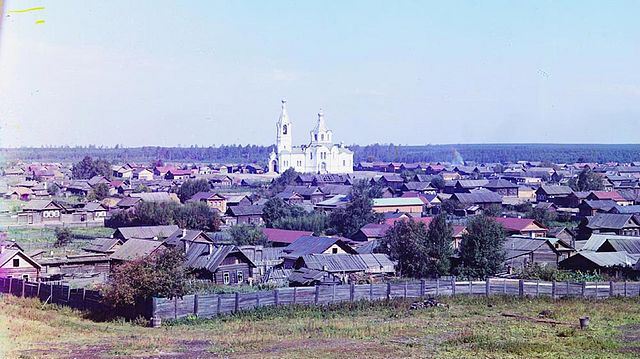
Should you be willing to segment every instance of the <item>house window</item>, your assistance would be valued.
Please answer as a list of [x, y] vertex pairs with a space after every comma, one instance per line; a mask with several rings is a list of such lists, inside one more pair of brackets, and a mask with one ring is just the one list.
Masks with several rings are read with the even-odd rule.
[[239, 284], [243, 282], [244, 280], [244, 274], [242, 270], [238, 270], [236, 274], [237, 274], [237, 283]]
[[26, 274], [22, 276], [22, 278], [24, 281], [28, 281], [29, 280], [29, 276], [30, 275]]
[[225, 271], [224, 273], [223, 271], [223, 284], [227, 285], [230, 284], [230, 273]]
[[13, 265], [13, 267], [19, 267], [20, 265], [20, 263], [19, 258], [14, 258], [12, 263]]
[[332, 248], [332, 254], [337, 254], [338, 252], [338, 248]]

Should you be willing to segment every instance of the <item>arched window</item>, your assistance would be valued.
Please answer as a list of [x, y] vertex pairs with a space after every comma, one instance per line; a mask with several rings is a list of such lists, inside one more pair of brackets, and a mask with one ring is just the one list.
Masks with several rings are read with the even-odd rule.
[[318, 138], [317, 134], [314, 134], [314, 138], [316, 142], [318, 139]]
[[311, 151], [310, 156], [311, 161], [313, 158], [313, 154]]
[[321, 134], [321, 141], [324, 141], [324, 134]]
[[284, 125], [283, 128], [283, 134], [286, 135], [287, 133], [287, 125]]

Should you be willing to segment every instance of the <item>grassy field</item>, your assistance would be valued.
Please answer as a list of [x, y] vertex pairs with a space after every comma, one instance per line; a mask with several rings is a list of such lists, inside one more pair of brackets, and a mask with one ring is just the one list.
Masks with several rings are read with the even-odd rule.
[[[400, 357], [459, 358], [636, 358], [640, 353], [640, 301], [636, 299], [613, 299], [605, 301], [564, 300], [555, 302], [548, 300], [521, 300], [505, 298], [443, 298], [450, 307], [415, 310], [408, 309], [410, 302], [394, 301], [387, 303], [357, 303], [330, 308], [273, 308], [216, 319], [207, 320], [189, 319], [154, 329], [121, 322], [96, 323], [83, 318], [80, 313], [50, 306], [43, 307], [39, 301], [4, 296], [0, 301], [0, 352], [9, 357], [161, 357], [165, 358], [226, 357], [260, 358], [267, 357], [310, 357], [383, 358]], [[547, 317], [566, 324], [552, 324], [506, 317], [502, 313], [513, 313], [535, 318], [543, 309], [551, 312]], [[591, 316], [591, 328], [585, 331], [577, 329], [578, 316]]]
[[113, 234], [114, 230], [110, 228], [102, 227], [78, 227], [70, 228], [74, 237], [73, 241], [63, 248], [52, 248], [56, 240], [55, 229], [51, 227], [43, 228], [20, 228], [10, 227], [6, 229], [8, 239], [14, 240], [19, 244], [27, 251], [38, 249], [49, 249], [55, 252], [68, 252], [72, 253], [87, 245], [89, 240], [93, 238], [104, 237], [109, 237]]

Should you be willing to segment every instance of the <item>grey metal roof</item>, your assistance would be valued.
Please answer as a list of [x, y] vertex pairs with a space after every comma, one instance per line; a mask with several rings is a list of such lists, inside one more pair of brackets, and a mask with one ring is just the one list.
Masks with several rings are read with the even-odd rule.
[[89, 246], [83, 248], [83, 250], [92, 252], [107, 253], [112, 251], [114, 246], [122, 243], [120, 239], [116, 238], [95, 238], [89, 242]]
[[214, 246], [213, 244], [197, 243], [193, 243], [188, 247], [185, 257], [184, 266], [190, 268], [207, 270], [211, 272], [215, 272], [226, 257], [232, 253], [237, 253], [246, 259], [250, 266], [255, 267], [255, 264], [241, 251], [234, 245], [228, 245]]
[[482, 187], [494, 189], [503, 188], [518, 188], [518, 185], [511, 182], [507, 180], [501, 178], [499, 179], [491, 180], [486, 184]]
[[178, 229], [169, 236], [164, 240], [164, 244], [169, 245], [175, 246], [182, 242], [186, 242], [193, 243], [191, 242], [213, 243], [213, 240], [204, 232], [200, 230], [196, 230], [184, 229], [182, 230]]
[[166, 192], [146, 192], [144, 193], [134, 193], [130, 194], [130, 197], [136, 197], [141, 199], [146, 202], [170, 202], [172, 201], [177, 202], [177, 196], [174, 194]]
[[[587, 227], [591, 229], [619, 229], [631, 227], [638, 227], [638, 224], [636, 224], [632, 214], [623, 214], [601, 213], [597, 213], [593, 216], [588, 218], [588, 223]], [[629, 226], [626, 225], [632, 220], [632, 224]]]
[[115, 234], [120, 233], [125, 240], [128, 240], [132, 238], [145, 239], [161, 238], [165, 238], [170, 236], [179, 229], [177, 225], [161, 225], [157, 226], [148, 226], [126, 227], [121, 227], [117, 229]]
[[477, 191], [479, 192], [467, 193], [456, 193], [451, 196], [452, 199], [455, 198], [461, 203], [470, 204], [493, 203], [502, 203], [502, 196], [494, 192], [488, 191]]
[[133, 238], [128, 240], [121, 246], [110, 256], [112, 259], [124, 261], [136, 259], [145, 257], [156, 251], [161, 245], [162, 247], [162, 242], [148, 239], [141, 239]]
[[313, 254], [303, 256], [301, 259], [305, 267], [309, 269], [329, 272], [332, 273], [355, 272], [378, 273], [391, 273], [395, 272], [394, 263], [390, 260], [386, 254]]
[[287, 257], [294, 258], [309, 254], [319, 254], [324, 252], [336, 243], [338, 245], [346, 251], [355, 254], [357, 252], [351, 248], [351, 247], [339, 238], [327, 237], [304, 236], [299, 238], [284, 248]]
[[[626, 266], [632, 266], [637, 263], [640, 259], [640, 254], [629, 254], [625, 252], [604, 252], [584, 251], [580, 251], [573, 256], [580, 256], [581, 256], [597, 265], [601, 267]], [[572, 256], [564, 260], [569, 260], [573, 258]]]
[[244, 216], [257, 215], [261, 216], [263, 214], [263, 210], [264, 206], [262, 205], [248, 205], [246, 206], [230, 206], [228, 209], [231, 215], [236, 217], [239, 216]]
[[572, 193], [573, 193], [573, 191], [569, 186], [559, 185], [543, 185], [538, 189], [542, 191], [543, 191], [548, 195], [568, 195]]

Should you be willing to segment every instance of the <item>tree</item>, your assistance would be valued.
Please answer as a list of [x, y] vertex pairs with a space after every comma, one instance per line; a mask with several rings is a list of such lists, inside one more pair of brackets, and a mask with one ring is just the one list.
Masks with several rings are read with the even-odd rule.
[[461, 208], [461, 206], [459, 202], [450, 199], [446, 199], [442, 201], [441, 206], [441, 210], [449, 214], [454, 214], [456, 210]]
[[55, 230], [56, 241], [54, 244], [55, 247], [62, 247], [72, 242], [73, 236], [71, 230], [67, 227], [56, 227]]
[[428, 251], [426, 245], [428, 239], [427, 228], [424, 223], [411, 220], [401, 220], [395, 222], [382, 239], [379, 248], [380, 251], [389, 255], [392, 260], [397, 261], [397, 269], [400, 276], [419, 278], [424, 277], [427, 273], [428, 264], [427, 266]]
[[100, 175], [106, 178], [110, 178], [111, 174], [111, 165], [108, 161], [100, 159], [94, 161], [90, 156], [85, 156], [81, 161], [73, 165], [72, 170], [72, 177], [78, 179], [89, 179], [95, 176]]
[[155, 296], [168, 298], [181, 297], [187, 293], [187, 274], [182, 265], [184, 261], [184, 255], [178, 248], [172, 249], [166, 248], [157, 253], [116, 266], [112, 273], [108, 284], [101, 289], [103, 296], [103, 301], [111, 307], [131, 307], [144, 302]]
[[206, 179], [198, 179], [196, 180], [188, 180], [183, 183], [180, 186], [177, 191], [177, 194], [181, 201], [181, 202], [185, 203], [189, 199], [195, 194], [199, 192], [206, 192], [211, 190], [211, 187], [209, 183]]
[[271, 185], [271, 189], [273, 193], [278, 193], [282, 191], [288, 185], [294, 184], [294, 180], [298, 177], [299, 173], [292, 168], [288, 168], [287, 170], [283, 172], [280, 176], [274, 179]]
[[445, 188], [446, 183], [443, 177], [439, 176], [436, 176], [432, 178], [431, 182], [430, 182], [433, 187], [438, 189], [441, 190]]
[[303, 215], [295, 216], [286, 216], [276, 219], [272, 224], [272, 228], [284, 229], [289, 230], [310, 231], [314, 233], [314, 235], [322, 235], [329, 228], [329, 217], [323, 212], [304, 213]]
[[60, 190], [60, 187], [55, 183], [53, 183], [47, 187], [47, 193], [51, 196], [56, 196]]
[[427, 254], [428, 258], [427, 263], [427, 271], [429, 275], [438, 277], [450, 274], [451, 264], [450, 258], [453, 254], [452, 244], [453, 238], [453, 228], [451, 224], [446, 221], [446, 214], [439, 214], [429, 224], [427, 236]]
[[485, 215], [494, 217], [501, 216], [502, 214], [502, 206], [499, 204], [491, 204], [483, 210]]
[[174, 222], [181, 228], [194, 229], [208, 231], [218, 231], [220, 228], [221, 221], [218, 213], [210, 208], [206, 203], [200, 202], [195, 203], [189, 203], [175, 208], [173, 216]]
[[290, 215], [289, 205], [280, 198], [278, 197], [273, 197], [266, 201], [263, 207], [263, 219], [267, 227], [272, 227], [274, 222], [279, 219]]
[[249, 224], [238, 224], [229, 228], [229, 233], [233, 241], [237, 245], [269, 245], [270, 243], [267, 239], [266, 235], [262, 231], [259, 227]]
[[590, 168], [586, 167], [578, 174], [577, 178], [571, 178], [569, 181], [569, 186], [575, 191], [591, 191], [600, 190], [604, 189], [603, 177], [600, 174], [593, 172]]
[[109, 196], [109, 186], [104, 183], [100, 183], [93, 187], [92, 191], [94, 195], [97, 200], [101, 200]]
[[370, 196], [371, 192], [363, 187], [354, 187], [350, 195], [351, 199], [349, 204], [344, 208], [339, 208], [332, 211], [330, 215], [330, 225], [334, 231], [338, 234], [346, 237], [350, 237], [356, 233], [361, 227], [369, 223], [379, 223], [382, 219], [382, 214], [373, 212], [372, 205], [372, 200]]
[[557, 213], [548, 211], [546, 209], [533, 207], [528, 213], [527, 217], [531, 218], [546, 226], [547, 226], [553, 221], [557, 220]]
[[503, 227], [494, 220], [484, 215], [473, 217], [466, 225], [467, 232], [463, 235], [460, 247], [460, 254], [461, 266], [458, 270], [459, 274], [471, 278], [485, 278], [499, 272], [502, 267], [506, 255], [503, 246], [505, 238]]

